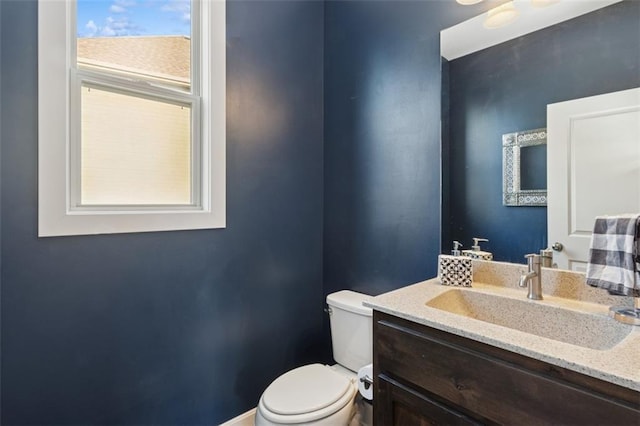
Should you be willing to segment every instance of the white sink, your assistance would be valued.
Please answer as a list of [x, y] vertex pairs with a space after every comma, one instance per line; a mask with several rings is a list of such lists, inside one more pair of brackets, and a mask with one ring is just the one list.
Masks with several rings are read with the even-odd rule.
[[542, 337], [586, 348], [598, 350], [607, 350], [612, 348], [625, 338], [631, 331], [632, 326], [621, 324], [608, 317], [605, 313], [601, 314], [589, 313], [546, 304], [545, 301], [535, 302], [527, 300], [524, 295], [522, 300], [469, 290], [457, 289], [452, 289], [428, 301], [427, 306], [470, 318], [490, 323]]

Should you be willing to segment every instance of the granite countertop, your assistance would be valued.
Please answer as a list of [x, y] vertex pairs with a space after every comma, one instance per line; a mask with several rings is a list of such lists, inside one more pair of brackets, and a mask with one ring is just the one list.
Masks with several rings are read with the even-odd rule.
[[[473, 287], [454, 287], [441, 285], [440, 280], [435, 278], [380, 295], [363, 304], [368, 307], [402, 318], [520, 354], [638, 391], [640, 391], [640, 327], [628, 325], [630, 332], [618, 343], [607, 349], [593, 349], [535, 335], [428, 306], [425, 304], [454, 288], [464, 292], [475, 292], [520, 300], [533, 304], [541, 304], [596, 316], [608, 317], [609, 306], [631, 306], [633, 298], [609, 296], [605, 291], [592, 288], [585, 284], [584, 274], [543, 268], [542, 280], [544, 301], [535, 301], [526, 299], [526, 289], [518, 288], [517, 282], [521, 272], [526, 270], [526, 266], [497, 262], [473, 261]], [[594, 332], [585, 327], [585, 333]]]

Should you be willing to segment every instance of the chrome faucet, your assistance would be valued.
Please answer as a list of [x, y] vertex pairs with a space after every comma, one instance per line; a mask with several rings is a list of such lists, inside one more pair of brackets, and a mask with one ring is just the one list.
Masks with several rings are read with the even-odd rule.
[[519, 286], [524, 287], [528, 285], [528, 291], [527, 298], [534, 300], [542, 300], [541, 275], [541, 256], [537, 254], [528, 254], [524, 256], [528, 261], [528, 272], [522, 274], [519, 280]]

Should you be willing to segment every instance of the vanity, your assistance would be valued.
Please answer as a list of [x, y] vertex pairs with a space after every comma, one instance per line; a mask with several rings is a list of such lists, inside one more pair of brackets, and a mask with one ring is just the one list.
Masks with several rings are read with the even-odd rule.
[[378, 425], [485, 424], [600, 424], [640, 425], [640, 328], [617, 323], [608, 317], [608, 307], [628, 298], [616, 298], [584, 284], [584, 274], [543, 268], [543, 301], [526, 300], [526, 291], [517, 287], [518, 278], [525, 269], [522, 265], [494, 262], [474, 261], [474, 282], [472, 288], [442, 286], [436, 278], [378, 296], [366, 304], [374, 309], [374, 421]]

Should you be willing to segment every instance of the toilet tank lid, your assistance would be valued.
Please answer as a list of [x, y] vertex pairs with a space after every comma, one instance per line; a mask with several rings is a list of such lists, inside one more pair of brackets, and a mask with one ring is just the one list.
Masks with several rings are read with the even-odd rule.
[[371, 296], [349, 290], [343, 290], [327, 295], [326, 301], [328, 305], [343, 309], [358, 314], [368, 316], [372, 316], [372, 309], [368, 307], [363, 306], [361, 302], [369, 300], [373, 297]]

